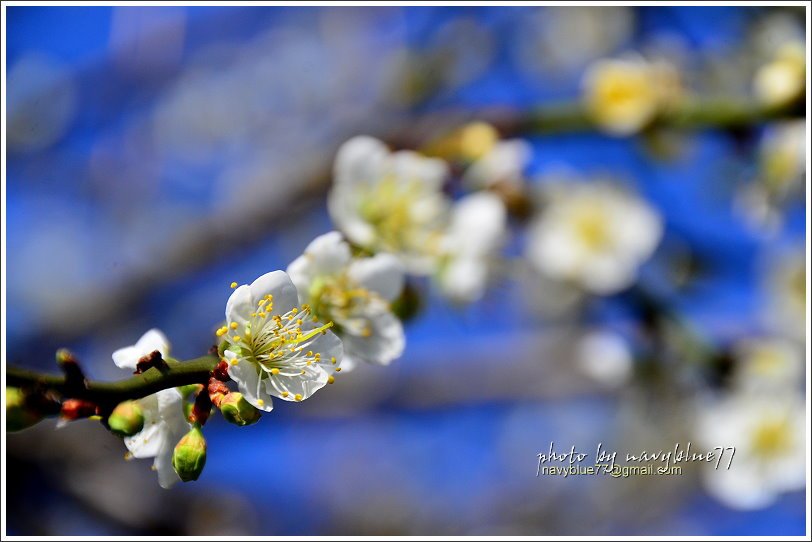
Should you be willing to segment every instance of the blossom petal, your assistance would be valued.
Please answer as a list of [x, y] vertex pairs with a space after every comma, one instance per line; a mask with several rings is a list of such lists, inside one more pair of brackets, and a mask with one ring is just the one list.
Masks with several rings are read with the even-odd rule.
[[227, 302], [225, 314], [228, 323], [235, 322], [242, 326], [251, 320], [251, 313], [255, 311], [255, 305], [252, 304], [251, 297], [251, 288], [247, 285], [241, 285], [231, 294]]
[[428, 158], [414, 151], [402, 150], [391, 154], [389, 164], [393, 175], [405, 182], [412, 182], [416, 181], [424, 184], [427, 189], [434, 190], [441, 189], [449, 173], [448, 165], [442, 160], [435, 158]]
[[168, 340], [160, 330], [153, 328], [148, 331], [133, 345], [116, 350], [112, 355], [113, 360], [117, 367], [124, 369], [135, 370], [139, 359], [144, 356], [150, 354], [154, 351], [159, 351], [163, 357], [168, 357], [170, 350], [170, 345]]
[[135, 346], [138, 349], [142, 352], [145, 352], [141, 355], [147, 355], [157, 350], [165, 357], [169, 355], [170, 349], [170, 344], [167, 338], [160, 330], [153, 328], [146, 332], [138, 341]]
[[318, 276], [329, 276], [337, 274], [341, 271], [349, 264], [351, 257], [349, 244], [343, 238], [341, 233], [337, 231], [333, 231], [317, 237], [308, 245], [303, 254], [309, 259], [314, 269], [314, 274]]
[[347, 271], [348, 277], [362, 287], [379, 295], [386, 300], [391, 301], [400, 295], [404, 285], [404, 268], [399, 259], [393, 255], [385, 253], [381, 253], [372, 257], [354, 260], [349, 266]]
[[[401, 321], [382, 305], [369, 307], [365, 315], [369, 333], [364, 335], [345, 332], [342, 336], [343, 345], [348, 357], [378, 365], [387, 365], [402, 355], [405, 347], [405, 336]], [[341, 370], [349, 370], [343, 366]]]
[[[229, 376], [237, 383], [239, 390], [248, 402], [256, 408], [265, 412], [269, 412], [273, 409], [272, 400], [266, 389], [267, 383], [263, 382], [260, 386], [259, 379], [259, 374], [257, 366], [247, 360], [243, 360], [235, 364], [229, 363], [228, 372]], [[225, 351], [226, 358], [230, 360], [235, 358], [234, 354], [229, 351]]]
[[288, 275], [283, 271], [274, 271], [265, 274], [256, 279], [250, 286], [252, 312], [256, 310], [257, 303], [267, 295], [273, 295], [273, 314], [283, 314], [289, 311], [298, 304], [298, 296], [296, 288]]
[[480, 258], [462, 257], [453, 259], [443, 270], [439, 277], [439, 285], [443, 293], [452, 300], [467, 302], [472, 302], [481, 298], [484, 293], [488, 274], [487, 263]]
[[141, 356], [138, 353], [138, 349], [134, 346], [128, 346], [117, 350], [112, 354], [112, 358], [116, 366], [122, 369], [136, 370], [137, 363]]
[[172, 459], [175, 443], [168, 443], [154, 458], [153, 466], [157, 473], [159, 484], [162, 488], [167, 489], [171, 488], [174, 484], [180, 481], [180, 477], [176, 473], [172, 464]]
[[329, 192], [327, 199], [328, 209], [330, 216], [338, 228], [349, 239], [360, 246], [369, 246], [374, 240], [376, 236], [375, 229], [365, 220], [361, 217], [358, 205], [359, 192], [353, 186], [337, 185]]
[[497, 196], [489, 192], [479, 192], [464, 197], [454, 206], [449, 231], [449, 250], [456, 254], [465, 254], [473, 256], [482, 256], [494, 250], [504, 235], [507, 222], [507, 212], [503, 201]]
[[390, 154], [388, 148], [378, 139], [368, 136], [356, 136], [345, 142], [338, 150], [334, 163], [334, 175], [336, 183], [375, 182], [383, 176], [383, 168]]

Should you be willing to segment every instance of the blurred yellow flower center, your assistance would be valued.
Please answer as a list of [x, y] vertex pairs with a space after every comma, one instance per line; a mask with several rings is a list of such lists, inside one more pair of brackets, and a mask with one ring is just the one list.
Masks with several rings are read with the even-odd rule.
[[318, 279], [313, 282], [309, 291], [314, 318], [327, 318], [338, 323], [341, 327], [364, 336], [368, 336], [372, 333], [365, 319], [353, 317], [359, 307], [363, 307], [375, 294], [350, 281], [345, 275], [327, 279]]
[[426, 233], [430, 233], [429, 216], [421, 216], [421, 211], [432, 212], [424, 206], [432, 204], [423, 199], [425, 192], [423, 183], [417, 180], [404, 181], [395, 177], [389, 177], [375, 184], [364, 194], [359, 203], [359, 214], [374, 227], [378, 238], [378, 248], [395, 252], [399, 252], [420, 249]]
[[778, 455], [791, 447], [791, 436], [789, 424], [786, 419], [779, 419], [766, 421], [756, 428], [752, 436], [752, 447], [755, 454], [762, 457], [768, 457]]
[[607, 226], [608, 226], [606, 218], [599, 206], [593, 204], [583, 206], [583, 208], [576, 210], [573, 217], [575, 231], [579, 239], [589, 248], [596, 250], [606, 246], [610, 239]]

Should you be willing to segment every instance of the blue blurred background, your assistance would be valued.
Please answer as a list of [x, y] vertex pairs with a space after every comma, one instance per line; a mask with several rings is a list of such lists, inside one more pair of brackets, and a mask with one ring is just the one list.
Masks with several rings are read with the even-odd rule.
[[[594, 59], [633, 49], [677, 62], [695, 92], [718, 96], [747, 94], [759, 35], [770, 21], [803, 27], [803, 10], [729, 7], [523, 8], [9, 7], [7, 12], [7, 362], [52, 371], [55, 348], [71, 347], [95, 379], [122, 378], [109, 355], [154, 326], [166, 332], [179, 359], [195, 357], [209, 349], [233, 281], [244, 283], [271, 269], [284, 269], [316, 235], [332, 229], [324, 202], [332, 159], [339, 144], [355, 134], [372, 134], [395, 144], [414, 145], [446, 118], [498, 107], [519, 114], [539, 104], [578, 99], [582, 69]], [[797, 535], [805, 533], [804, 494], [787, 494], [769, 509], [734, 512], [705, 494], [692, 470], [683, 476], [620, 479], [536, 478], [536, 456], [553, 442], [592, 450], [599, 441], [620, 449], [667, 448], [690, 439], [688, 398], [679, 393], [654, 401], [638, 385], [609, 390], [572, 368], [573, 344], [586, 322], [551, 317], [534, 305], [548, 294], [522, 281], [498, 281], [482, 301], [464, 308], [449, 305], [423, 284], [424, 307], [407, 326], [407, 354], [390, 367], [358, 370], [301, 405], [280, 404], [258, 424], [241, 430], [214, 418], [206, 427], [210, 453], [200, 481], [161, 491], [147, 462], [123, 462], [124, 446], [97, 424], [82, 421], [56, 431], [51, 421], [7, 438], [8, 534], [522, 534]], [[564, 166], [586, 175], [612, 173], [643, 194], [665, 218], [665, 247], [689, 246], [703, 270], [685, 290], [661, 285], [665, 258], [653, 260], [642, 275], [705, 335], [721, 342], [763, 327], [765, 265], [775, 253], [805, 246], [806, 197], [784, 207], [782, 225], [766, 235], [733, 202], [753, 174], [761, 125], [748, 130], [671, 134], [679, 151], [663, 158], [642, 138], [613, 138], [599, 134], [525, 135], [535, 150], [526, 176], [533, 180]], [[622, 295], [591, 303], [586, 323], [625, 331], [633, 318]]]

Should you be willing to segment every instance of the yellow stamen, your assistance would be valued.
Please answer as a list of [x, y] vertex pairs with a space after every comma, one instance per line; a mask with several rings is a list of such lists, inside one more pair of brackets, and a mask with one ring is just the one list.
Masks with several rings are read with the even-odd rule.
[[230, 328], [233, 330], [237, 329], [238, 325], [236, 322], [232, 322], [230, 325]]
[[335, 377], [331, 375], [328, 378], [328, 384], [333, 384], [335, 381]]
[[301, 401], [303, 398], [301, 394], [296, 394], [294, 397], [296, 401]]
[[278, 368], [272, 368], [270, 372], [274, 375], [278, 375], [280, 371], [279, 370]]
[[237, 282], [233, 282], [230, 284], [230, 288], [233, 289], [237, 288], [238, 285]]

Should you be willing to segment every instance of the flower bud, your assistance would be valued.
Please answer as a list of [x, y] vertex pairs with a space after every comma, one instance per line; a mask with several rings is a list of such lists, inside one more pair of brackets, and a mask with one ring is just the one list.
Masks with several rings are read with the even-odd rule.
[[250, 425], [257, 422], [261, 416], [261, 412], [250, 404], [240, 392], [231, 392], [224, 397], [220, 404], [220, 409], [223, 416], [228, 422], [240, 426]]
[[143, 429], [144, 423], [144, 417], [141, 407], [137, 401], [125, 401], [116, 406], [108, 419], [108, 425], [112, 433], [118, 436], [123, 437], [135, 435]]
[[12, 387], [7, 387], [5, 395], [7, 428], [9, 432], [19, 431], [35, 424], [43, 418], [36, 410], [27, 405], [26, 396], [23, 391], [18, 388]]
[[206, 441], [199, 426], [195, 425], [175, 446], [172, 461], [173, 468], [182, 481], [186, 482], [198, 479], [205, 465], [206, 459]]

